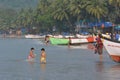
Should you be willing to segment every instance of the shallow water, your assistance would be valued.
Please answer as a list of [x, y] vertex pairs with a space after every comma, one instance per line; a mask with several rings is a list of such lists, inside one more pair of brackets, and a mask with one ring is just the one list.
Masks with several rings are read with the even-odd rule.
[[[0, 42], [0, 54], [1, 52], [0, 59], [0, 80], [119, 80], [120, 78], [119, 73], [120, 75], [120, 64], [118, 63], [113, 62], [109, 57], [105, 49], [104, 48], [103, 61], [99, 61], [99, 56], [96, 54], [91, 50], [87, 49], [87, 45], [83, 45], [75, 47], [76, 46], [72, 46], [70, 49], [66, 46], [56, 46], [50, 45], [46, 46], [41, 40], [33, 39], [2, 39], [1, 37]], [[39, 60], [40, 54], [40, 49], [44, 47], [46, 49], [47, 57], [47, 64], [40, 64]], [[34, 62], [30, 62], [26, 61], [27, 56], [31, 47], [34, 47], [35, 49], [35, 53], [37, 54], [36, 58]]]

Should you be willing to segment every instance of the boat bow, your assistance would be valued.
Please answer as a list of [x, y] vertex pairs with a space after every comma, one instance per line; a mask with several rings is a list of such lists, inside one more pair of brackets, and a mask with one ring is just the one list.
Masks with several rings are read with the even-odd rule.
[[113, 40], [105, 38], [102, 38], [103, 44], [106, 49], [108, 52], [108, 53], [113, 61], [118, 62], [120, 62], [120, 42], [118, 41]]

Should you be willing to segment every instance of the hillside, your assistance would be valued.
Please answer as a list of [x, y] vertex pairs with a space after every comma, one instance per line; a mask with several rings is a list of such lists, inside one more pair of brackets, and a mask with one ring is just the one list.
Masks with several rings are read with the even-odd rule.
[[28, 8], [35, 8], [37, 6], [38, 0], [0, 0], [0, 8], [10, 8], [15, 9]]

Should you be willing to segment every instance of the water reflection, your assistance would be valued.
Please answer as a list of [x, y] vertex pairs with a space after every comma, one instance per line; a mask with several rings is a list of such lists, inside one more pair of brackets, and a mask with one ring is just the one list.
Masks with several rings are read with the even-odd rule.
[[112, 66], [111, 70], [112, 69], [115, 70], [119, 70], [120, 72], [120, 64]]
[[109, 73], [116, 74], [116, 76], [120, 74], [120, 64], [112, 66], [109, 70]]
[[46, 68], [46, 64], [40, 64], [41, 73], [40, 80], [45, 80], [45, 74]]
[[32, 65], [34, 65], [35, 61], [33, 60], [28, 60], [28, 63]]
[[44, 72], [46, 71], [46, 64], [40, 64], [41, 71]]
[[120, 64], [116, 65], [115, 65], [110, 68], [107, 68], [109, 69], [105, 71], [106, 79], [107, 80], [119, 80], [120, 78]]
[[102, 72], [104, 69], [104, 63], [102, 61], [98, 61], [96, 64], [96, 71], [98, 72]]

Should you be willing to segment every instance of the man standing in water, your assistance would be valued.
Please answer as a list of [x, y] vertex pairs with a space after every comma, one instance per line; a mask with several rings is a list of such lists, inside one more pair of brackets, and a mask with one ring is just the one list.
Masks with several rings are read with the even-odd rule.
[[70, 48], [71, 38], [72, 37], [69, 37], [68, 48]]
[[41, 51], [40, 59], [40, 63], [42, 63], [46, 64], [46, 53], [44, 48], [42, 48]]
[[96, 39], [96, 46], [97, 52], [99, 55], [101, 62], [103, 58], [102, 54], [103, 52], [103, 44], [101, 38], [102, 37], [101, 34], [98, 34], [98, 37]]
[[45, 42], [47, 46], [49, 42], [49, 36], [45, 36]]

